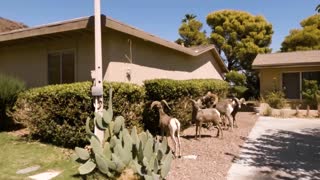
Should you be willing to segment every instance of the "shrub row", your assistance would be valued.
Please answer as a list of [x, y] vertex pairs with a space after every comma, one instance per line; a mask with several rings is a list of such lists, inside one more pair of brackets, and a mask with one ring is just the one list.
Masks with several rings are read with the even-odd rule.
[[[15, 120], [24, 124], [30, 129], [30, 135], [43, 141], [66, 147], [83, 146], [86, 142], [85, 121], [88, 116], [93, 117], [93, 108], [90, 90], [92, 83], [88, 82], [59, 85], [52, 85], [44, 87], [32, 89], [20, 94], [15, 105], [16, 110], [12, 116]], [[154, 134], [158, 131], [158, 111], [149, 109], [152, 101], [165, 99], [169, 104], [171, 111], [166, 110], [169, 114], [179, 119], [184, 127], [188, 127], [191, 117], [191, 107], [184, 108], [185, 103], [191, 98], [196, 99], [203, 95], [208, 91], [216, 92], [221, 96], [225, 96], [229, 85], [225, 82], [220, 80], [189, 80], [179, 81], [163, 79], [146, 81], [144, 87], [126, 83], [104, 83], [104, 102], [105, 109], [107, 109], [108, 91], [111, 86], [113, 89], [113, 109], [115, 116], [122, 115], [126, 120], [126, 125], [128, 128], [135, 126], [141, 129], [143, 128], [147, 129]]]
[[[227, 94], [229, 86], [225, 81], [220, 80], [208, 79], [186, 80], [180, 80], [158, 79], [155, 80], [151, 80], [145, 81], [146, 97], [146, 107], [150, 107], [150, 105], [153, 101], [157, 101], [166, 100], [172, 110], [168, 110], [167, 108], [164, 108], [166, 112], [173, 117], [176, 117], [180, 121], [182, 129], [184, 129], [190, 126], [191, 118], [191, 105], [187, 106], [190, 98], [195, 100], [206, 94], [209, 91], [213, 92], [219, 95], [219, 97], [225, 97]], [[156, 127], [158, 127], [158, 123], [159, 115], [155, 109], [146, 108], [143, 114], [144, 116], [143, 120], [145, 128], [154, 133], [160, 130]]]
[[[15, 106], [16, 112], [12, 115], [15, 120], [24, 124], [29, 128], [31, 136], [39, 139], [43, 141], [62, 146], [67, 147], [83, 146], [86, 142], [85, 124], [86, 118], [90, 116], [93, 117], [93, 107], [90, 90], [92, 83], [88, 82], [77, 83], [60, 85], [52, 85], [44, 87], [32, 89], [20, 94]], [[108, 99], [108, 91], [111, 86], [113, 89], [113, 106], [115, 116], [122, 115], [127, 120], [126, 125], [129, 127], [134, 125], [141, 128], [142, 122], [143, 102], [145, 95], [144, 89], [142, 87], [135, 85], [123, 83], [104, 83], [104, 100], [106, 103]], [[103, 104], [107, 107], [107, 103]]]

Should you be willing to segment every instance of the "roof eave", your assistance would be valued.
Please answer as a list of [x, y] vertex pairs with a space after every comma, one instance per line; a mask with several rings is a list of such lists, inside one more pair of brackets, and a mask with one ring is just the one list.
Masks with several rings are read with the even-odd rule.
[[271, 69], [278, 68], [292, 68], [309, 67], [320, 66], [320, 62], [316, 62], [312, 63], [305, 63], [301, 64], [303, 63], [295, 64], [284, 64], [268, 65], [253, 65], [252, 68], [255, 69], [264, 69], [273, 68]]

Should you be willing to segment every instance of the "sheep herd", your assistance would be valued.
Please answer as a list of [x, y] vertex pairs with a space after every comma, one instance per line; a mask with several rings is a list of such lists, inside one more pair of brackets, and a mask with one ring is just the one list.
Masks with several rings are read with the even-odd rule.
[[[196, 101], [192, 99], [188, 100], [192, 105], [192, 118], [191, 122], [196, 124], [196, 129], [195, 138], [200, 137], [201, 139], [201, 128], [204, 123], [208, 125], [212, 125], [218, 129], [217, 137], [223, 138], [222, 126], [229, 128], [230, 127], [232, 132], [234, 127], [237, 127], [235, 116], [241, 107], [242, 104], [245, 104], [245, 99], [243, 98], [239, 99], [235, 97], [229, 99], [225, 99], [219, 100], [217, 95], [209, 91], [208, 93]], [[160, 101], [153, 101], [151, 105], [151, 109], [155, 107], [159, 110], [159, 126], [161, 130], [162, 139], [165, 133], [166, 137], [170, 136], [174, 144], [173, 152], [175, 152], [175, 156], [181, 157], [180, 127], [180, 123], [178, 119], [171, 117], [165, 113], [163, 109], [163, 105], [165, 105], [170, 109], [167, 102], [164, 100]], [[184, 107], [186, 108], [187, 103]], [[179, 150], [177, 153], [177, 148]]]

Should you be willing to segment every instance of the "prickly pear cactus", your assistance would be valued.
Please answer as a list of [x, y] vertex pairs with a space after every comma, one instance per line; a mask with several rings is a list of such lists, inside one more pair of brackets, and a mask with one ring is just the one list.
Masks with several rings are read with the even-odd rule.
[[110, 179], [113, 179], [120, 176], [122, 172], [129, 169], [136, 173], [135, 174], [143, 179], [164, 179], [167, 175], [170, 169], [171, 163], [173, 156], [167, 143], [166, 138], [160, 144], [148, 131], [137, 134], [137, 131], [135, 127], [129, 132], [124, 123], [125, 121], [123, 117], [119, 116], [113, 120], [112, 100], [112, 91], [110, 88], [109, 93], [109, 101], [108, 110], [104, 110], [102, 116], [95, 112], [94, 122], [100, 129], [105, 131], [104, 141], [100, 142], [98, 138], [91, 131], [89, 126], [91, 119], [88, 117], [86, 124], [86, 129], [90, 143], [90, 146], [86, 146], [86, 148], [82, 148], [76, 147], [73, 156], [74, 160], [82, 164], [78, 169], [81, 175], [87, 175], [97, 170]]

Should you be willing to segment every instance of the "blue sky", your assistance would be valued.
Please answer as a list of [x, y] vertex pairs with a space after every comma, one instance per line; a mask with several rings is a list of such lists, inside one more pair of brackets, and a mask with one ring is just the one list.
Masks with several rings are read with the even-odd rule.
[[[206, 24], [206, 16], [211, 12], [223, 9], [230, 9], [246, 11], [254, 15], [262, 15], [266, 18], [268, 22], [272, 23], [274, 32], [271, 48], [275, 51], [279, 49], [284, 38], [288, 34], [291, 29], [300, 27], [299, 22], [303, 19], [316, 13], [315, 8], [320, 2], [320, 0], [198, 0], [161, 0], [157, 1], [153, 0], [101, 0], [102, 8], [102, 13], [129, 25], [131, 25], [147, 32], [168, 40], [174, 41], [179, 37], [178, 33], [178, 29], [181, 25], [181, 21], [185, 14], [190, 13], [197, 15], [197, 19], [204, 23], [204, 28], [208, 33], [211, 32], [209, 28]], [[1, 2], [0, 11], [0, 16], [6, 18], [25, 23], [29, 26], [34, 26], [85, 16], [93, 15], [93, 0], [7, 0]]]

